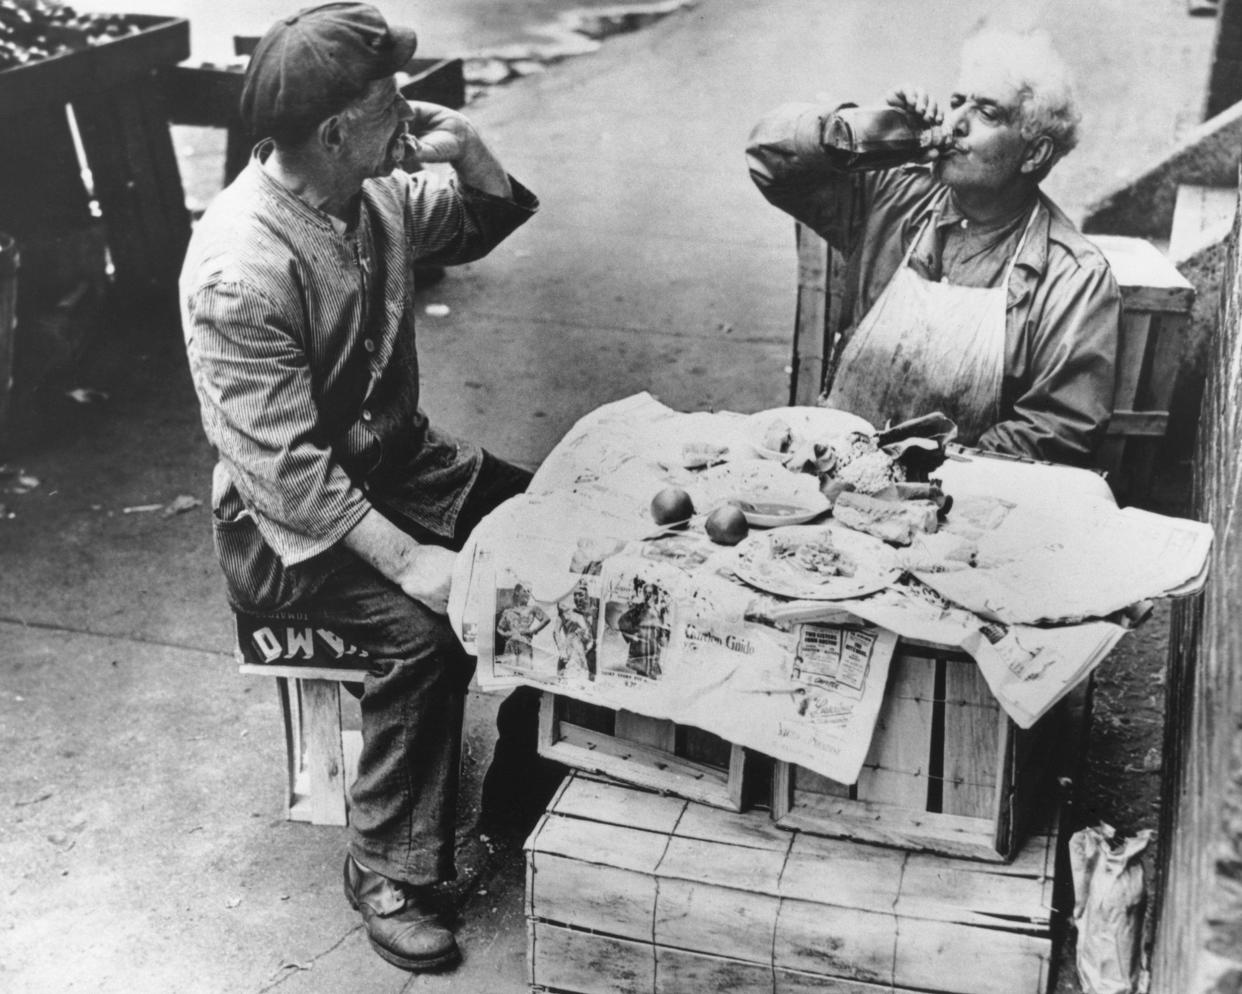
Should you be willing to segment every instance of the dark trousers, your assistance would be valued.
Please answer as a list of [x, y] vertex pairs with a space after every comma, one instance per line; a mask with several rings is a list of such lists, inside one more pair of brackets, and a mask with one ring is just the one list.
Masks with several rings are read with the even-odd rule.
[[[359, 560], [334, 571], [315, 591], [289, 608], [338, 632], [370, 655], [360, 698], [363, 741], [356, 780], [351, 790], [349, 851], [360, 864], [393, 878], [417, 885], [453, 879], [455, 822], [464, 702], [476, 661], [463, 651], [445, 618], [427, 609]], [[501, 502], [525, 490], [531, 477], [527, 471], [485, 453], [484, 464], [460, 514], [452, 542], [401, 523], [419, 541], [459, 549], [475, 525]], [[496, 753], [507, 763], [534, 767], [534, 720], [529, 701], [538, 695], [519, 692], [502, 704], [498, 720], [500, 735]]]

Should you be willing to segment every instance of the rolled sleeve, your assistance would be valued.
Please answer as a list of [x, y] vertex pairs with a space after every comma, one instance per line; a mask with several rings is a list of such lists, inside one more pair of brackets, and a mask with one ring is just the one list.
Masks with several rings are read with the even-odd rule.
[[1012, 416], [987, 430], [981, 437], [978, 447], [1050, 461], [1082, 465], [1089, 463], [1107, 426], [1113, 402], [1121, 304], [1119, 290], [1108, 267], [1102, 261], [1052, 285], [1043, 296], [1042, 314], [1033, 311], [1025, 326], [1029, 387], [1013, 401]]
[[538, 211], [539, 201], [528, 189], [510, 176], [513, 198], [502, 198], [486, 193], [459, 181], [428, 170], [402, 177], [406, 185], [404, 208], [410, 245], [416, 260], [425, 265], [453, 265], [474, 261], [486, 255]]
[[335, 546], [371, 507], [338, 463], [324, 437], [314, 399], [314, 388], [304, 349], [276, 306], [260, 292], [240, 282], [216, 281], [203, 286], [188, 302], [187, 348], [206, 433], [227, 466], [232, 480], [264, 539], [288, 567]]

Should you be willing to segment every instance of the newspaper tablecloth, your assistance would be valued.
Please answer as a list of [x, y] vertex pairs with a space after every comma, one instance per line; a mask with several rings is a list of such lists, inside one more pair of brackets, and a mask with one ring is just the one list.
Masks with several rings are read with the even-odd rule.
[[[1086, 471], [962, 454], [935, 473], [955, 500], [956, 528], [978, 543], [978, 566], [949, 572], [920, 571], [918, 558], [904, 560], [885, 588], [867, 596], [835, 601], [783, 599], [740, 582], [735, 571], [737, 550], [710, 543], [700, 526], [656, 537], [649, 510], [652, 495], [672, 481], [692, 492], [699, 510], [720, 503], [742, 483], [760, 487], [781, 473], [790, 487], [818, 487], [815, 477], [757, 458], [754, 418], [730, 413], [678, 413], [643, 393], [597, 409], [577, 423], [543, 463], [528, 493], [505, 504], [481, 523], [459, 558], [448, 612], [462, 643], [479, 657], [478, 681], [485, 691], [527, 683], [596, 704], [686, 723], [845, 783], [856, 782], [873, 732], [897, 635], [960, 649], [974, 657], [1002, 708], [1022, 727], [1029, 727], [1102, 660], [1127, 629], [1117, 613], [1149, 598], [1193, 591], [1203, 584], [1212, 534], [1206, 525], [1116, 507], [1100, 477]], [[683, 445], [699, 441], [727, 447], [723, 465], [698, 471], [682, 467]]]

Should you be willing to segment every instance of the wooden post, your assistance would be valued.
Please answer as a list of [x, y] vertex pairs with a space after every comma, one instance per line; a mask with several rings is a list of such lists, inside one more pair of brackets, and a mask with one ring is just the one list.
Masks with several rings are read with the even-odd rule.
[[145, 296], [155, 293], [168, 303], [176, 304], [176, 282], [190, 233], [189, 218], [169, 128], [169, 122], [156, 70], [102, 91], [84, 94], [74, 101], [74, 109], [100, 207], [107, 222], [109, 242], [118, 281], [125, 288]]

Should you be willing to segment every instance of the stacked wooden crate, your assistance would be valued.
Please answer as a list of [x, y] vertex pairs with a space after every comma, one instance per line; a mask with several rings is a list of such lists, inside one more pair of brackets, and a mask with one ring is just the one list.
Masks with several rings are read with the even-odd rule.
[[935, 990], [957, 994], [1036, 994], [1047, 989], [1052, 961], [1053, 845], [1051, 835], [1037, 834], [1006, 864], [960, 860], [781, 830], [761, 811], [737, 814], [575, 774], [568, 779], [527, 842], [530, 985], [532, 990], [602, 994], [685, 994], [698, 991], [864, 994]]
[[545, 696], [540, 751], [580, 769], [608, 774], [625, 785], [578, 772], [570, 777], [527, 842], [531, 990], [600, 994], [710, 990], [872, 994], [907, 991], [983, 994], [1046, 991], [1056, 954], [1053, 890], [1059, 815], [1057, 774], [1072, 773], [1083, 744], [1088, 688], [1081, 686], [1029, 732], [1017, 729], [997, 705], [974, 662], [958, 652], [902, 641], [893, 660], [885, 700], [862, 775], [855, 786], [837, 784], [793, 764], [774, 764], [772, 810], [742, 811], [742, 749], [671, 724]]

